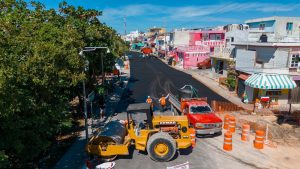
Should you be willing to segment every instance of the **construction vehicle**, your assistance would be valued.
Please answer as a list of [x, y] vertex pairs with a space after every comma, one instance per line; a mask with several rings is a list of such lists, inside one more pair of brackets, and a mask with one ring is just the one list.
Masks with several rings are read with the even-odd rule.
[[[150, 158], [156, 161], [163, 162], [171, 160], [174, 156], [178, 148], [179, 149], [191, 148], [191, 140], [188, 120], [186, 116], [159, 116], [161, 115], [154, 116], [150, 105], [146, 103], [139, 103], [137, 104], [130, 104], [127, 109], [127, 121], [123, 124], [119, 121], [112, 121], [106, 124], [103, 130], [89, 140], [87, 147], [88, 154], [97, 156], [108, 161], [115, 159], [119, 155], [129, 155], [129, 148], [132, 144], [136, 150], [147, 151]], [[141, 118], [142, 116], [146, 117], [146, 121], [145, 118]]]
[[174, 115], [182, 115], [187, 116], [190, 125], [194, 127], [196, 131], [196, 134], [200, 135], [209, 134], [209, 135], [216, 134], [220, 134], [222, 130], [222, 121], [213, 111], [207, 102], [207, 98], [202, 98], [198, 97], [197, 90], [190, 85], [186, 85], [179, 90], [180, 94], [178, 98], [175, 96], [171, 94], [169, 94], [169, 101], [171, 105], [171, 111], [172, 111]]

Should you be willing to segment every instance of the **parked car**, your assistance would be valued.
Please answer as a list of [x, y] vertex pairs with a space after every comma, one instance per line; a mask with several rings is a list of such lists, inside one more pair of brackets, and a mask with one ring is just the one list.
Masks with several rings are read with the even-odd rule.
[[209, 58], [208, 58], [203, 61], [198, 63], [197, 66], [199, 69], [204, 69], [211, 68], [212, 67], [211, 63], [211, 59]]

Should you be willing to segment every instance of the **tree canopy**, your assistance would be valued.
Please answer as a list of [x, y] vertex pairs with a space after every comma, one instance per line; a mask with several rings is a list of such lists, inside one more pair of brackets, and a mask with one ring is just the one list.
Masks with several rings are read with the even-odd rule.
[[89, 80], [87, 76], [82, 72], [85, 63], [78, 53], [82, 49], [86, 46], [105, 46], [109, 48], [112, 53], [108, 54], [100, 50], [96, 52], [86, 54], [90, 64], [90, 74], [100, 74], [101, 70], [101, 56], [105, 55], [104, 66], [104, 70], [109, 70], [114, 63], [115, 58], [123, 54], [127, 47], [115, 30], [102, 23], [98, 18], [102, 13], [101, 11], [80, 7], [76, 7], [69, 5], [65, 2], [60, 3], [58, 9], [46, 9], [44, 5], [38, 2], [34, 2], [28, 3], [21, 0], [0, 0], [0, 135], [0, 168], [19, 167], [27, 163], [36, 161], [40, 154], [44, 152], [49, 146], [61, 128], [64, 123], [69, 117], [69, 102], [74, 97], [74, 93], [78, 88], [78, 84], [84, 79]]

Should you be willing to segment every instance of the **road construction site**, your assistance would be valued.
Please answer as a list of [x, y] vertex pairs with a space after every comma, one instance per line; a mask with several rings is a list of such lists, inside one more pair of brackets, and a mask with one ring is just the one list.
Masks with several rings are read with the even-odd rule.
[[[192, 149], [183, 149], [177, 152], [172, 159], [165, 162], [160, 162], [149, 159], [147, 151], [140, 151], [135, 149], [131, 146], [129, 150], [129, 155], [123, 155], [119, 156], [114, 160], [115, 164], [115, 168], [141, 168], [145, 169], [156, 168], [165, 168], [187, 163], [191, 169], [201, 168], [214, 169], [222, 168], [226, 169], [239, 168], [280, 168], [293, 169], [300, 165], [299, 159], [300, 155], [300, 147], [297, 141], [288, 143], [279, 144], [274, 138], [279, 136], [272, 135], [274, 128], [272, 124], [277, 121], [272, 117], [264, 118], [247, 113], [242, 110], [228, 111], [217, 111], [215, 114], [225, 122], [225, 116], [231, 116], [234, 120], [234, 131], [230, 130], [230, 126], [226, 129], [222, 129], [222, 134], [218, 133], [210, 135], [198, 135], [196, 141], [196, 146]], [[154, 58], [148, 59], [144, 59], [140, 58], [138, 53], [131, 53], [130, 66], [130, 71], [131, 77], [128, 84], [128, 90], [123, 96], [119, 104], [115, 115], [111, 120], [128, 120], [126, 110], [129, 104], [146, 102], [147, 96], [153, 97], [154, 107], [154, 116], [161, 116], [174, 115], [169, 104], [166, 111], [161, 111], [159, 105], [158, 100], [162, 94], [166, 95], [170, 93], [177, 95], [178, 89], [187, 84], [194, 86], [198, 91], [200, 97], [206, 97], [209, 104], [213, 101], [231, 103], [189, 75], [171, 68], [158, 59]], [[248, 124], [250, 128], [247, 134], [247, 139], [243, 141], [241, 137], [245, 134], [242, 128], [244, 124]], [[253, 143], [261, 143], [259, 139], [258, 130], [263, 131], [263, 140], [262, 145], [256, 145]], [[225, 135], [229, 130], [231, 133], [229, 138], [225, 138]], [[231, 148], [224, 146], [229, 143]], [[261, 121], [261, 123], [256, 122]]]

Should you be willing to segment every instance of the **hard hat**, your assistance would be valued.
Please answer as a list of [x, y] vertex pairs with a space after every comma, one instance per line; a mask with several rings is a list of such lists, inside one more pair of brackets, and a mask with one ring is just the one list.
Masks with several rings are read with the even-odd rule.
[[147, 97], [150, 98], [150, 96]]

